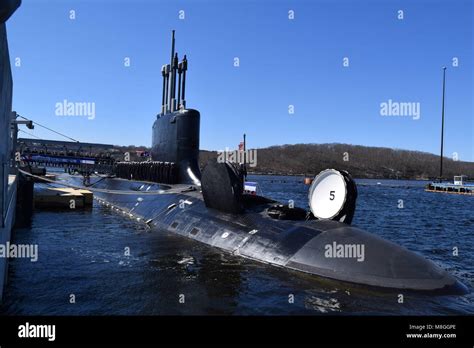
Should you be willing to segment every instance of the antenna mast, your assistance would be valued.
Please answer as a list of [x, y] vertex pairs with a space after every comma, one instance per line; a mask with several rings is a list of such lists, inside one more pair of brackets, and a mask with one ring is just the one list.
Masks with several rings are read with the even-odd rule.
[[[161, 115], [181, 110], [186, 108], [185, 89], [187, 65], [187, 59], [186, 54], [181, 62], [179, 62], [178, 55], [175, 51], [175, 30], [172, 30], [171, 47], [171, 53], [170, 64], [163, 65], [162, 68], [163, 85], [162, 98]], [[177, 73], [178, 75], [178, 95], [176, 99]]]
[[171, 48], [170, 69], [169, 85], [168, 102], [168, 112], [173, 112], [175, 108], [174, 104], [175, 96], [175, 77], [176, 79], [174, 66], [175, 50], [175, 30], [172, 30]]
[[441, 137], [441, 141], [440, 162], [440, 176], [439, 174], [440, 181], [442, 180], [443, 166], [443, 155], [444, 135], [444, 117], [445, 109], [445, 77], [446, 67], [443, 67], [443, 83], [442, 104], [442, 118]]

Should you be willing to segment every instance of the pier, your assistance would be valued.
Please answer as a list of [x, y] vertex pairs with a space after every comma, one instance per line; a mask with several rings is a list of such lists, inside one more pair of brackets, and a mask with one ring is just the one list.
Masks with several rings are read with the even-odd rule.
[[457, 194], [468, 195], [474, 195], [474, 182], [467, 182], [467, 176], [463, 175], [458, 176], [454, 176], [453, 182], [431, 182], [425, 187], [425, 191], [430, 192], [437, 192]]
[[34, 207], [40, 209], [81, 209], [89, 207], [92, 207], [93, 201], [93, 194], [91, 191], [83, 189], [76, 189], [64, 187], [63, 188], [55, 187], [51, 187], [46, 184], [36, 183], [34, 191]]
[[428, 192], [439, 192], [455, 194], [468, 195], [474, 195], [474, 183], [472, 184], [466, 184], [458, 185], [451, 183], [447, 183], [443, 182], [445, 183], [431, 183], [426, 186], [425, 191]]
[[[60, 141], [44, 139], [36, 139], [18, 138], [16, 145], [21, 157], [21, 162], [27, 166], [35, 168], [39, 166], [58, 167], [65, 168], [69, 170], [108, 172], [112, 170], [115, 160], [112, 155], [113, 153], [113, 145], [107, 144], [88, 143], [76, 141]], [[36, 125], [36, 122], [30, 121]]]
[[[0, 175], [0, 207], [1, 211], [0, 232], [0, 244], [6, 245], [6, 243], [10, 241], [12, 228], [15, 221], [17, 189], [18, 177], [16, 169], [12, 164], [12, 151], [14, 147], [14, 143], [10, 131], [12, 123], [12, 91], [13, 85], [10, 62], [6, 28], [5, 23], [20, 5], [20, 0], [7, 0], [0, 3], [0, 72], [1, 76], [0, 83], [0, 98], [2, 101], [0, 104], [0, 158], [1, 162]], [[7, 275], [8, 259], [0, 256], [0, 302], [2, 297]]]

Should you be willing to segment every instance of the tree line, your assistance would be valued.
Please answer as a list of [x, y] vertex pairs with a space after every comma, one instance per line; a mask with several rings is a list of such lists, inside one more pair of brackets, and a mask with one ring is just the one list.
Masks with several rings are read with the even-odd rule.
[[[322, 170], [329, 168], [348, 171], [355, 178], [405, 179], [433, 179], [439, 177], [440, 157], [431, 153], [379, 147], [372, 147], [333, 143], [335, 144], [302, 144], [273, 146], [265, 148], [257, 149], [257, 167], [247, 169], [251, 172], [258, 174], [301, 175], [314, 176]], [[474, 162], [457, 161], [444, 157], [443, 162], [443, 177], [450, 179], [455, 175], [465, 175], [474, 179]], [[217, 152], [201, 150], [200, 155], [200, 164], [202, 168], [211, 159], [217, 158]]]

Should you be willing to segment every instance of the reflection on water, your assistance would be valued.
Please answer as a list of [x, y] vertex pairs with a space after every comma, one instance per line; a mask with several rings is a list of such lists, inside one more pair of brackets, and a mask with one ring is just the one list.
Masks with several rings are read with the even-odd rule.
[[[226, 254], [205, 245], [161, 231], [152, 230], [96, 204], [91, 211], [59, 212], [36, 212], [29, 227], [18, 229], [13, 237], [16, 243], [37, 243], [39, 247], [39, 259], [36, 263], [16, 258], [10, 262], [9, 282], [1, 312], [8, 314], [44, 314], [61, 315], [118, 314], [257, 314], [271, 315], [294, 314], [334, 315], [349, 314], [474, 314], [474, 298], [472, 293], [461, 296], [431, 296], [416, 294], [405, 294], [404, 304], [398, 304], [397, 293], [354, 286], [262, 264]], [[423, 181], [358, 180], [359, 195], [353, 224], [424, 255], [452, 273], [472, 289], [474, 278], [474, 197], [428, 193], [423, 192]], [[259, 182], [264, 194], [281, 201], [294, 200], [297, 205], [306, 207], [308, 187], [302, 184], [301, 177], [254, 176], [251, 180]], [[459, 256], [452, 256], [453, 247], [459, 247]], [[70, 303], [72, 293], [75, 297], [75, 303]], [[400, 199], [404, 207], [399, 210]]]

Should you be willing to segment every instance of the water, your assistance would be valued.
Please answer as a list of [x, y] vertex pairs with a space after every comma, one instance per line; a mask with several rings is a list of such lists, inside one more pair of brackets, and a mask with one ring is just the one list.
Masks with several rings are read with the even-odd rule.
[[[9, 281], [5, 294], [6, 298], [0, 310], [4, 314], [42, 315], [84, 315], [125, 314], [135, 315], [186, 314], [249, 314], [253, 315], [322, 314], [360, 314], [429, 315], [474, 314], [474, 292], [460, 296], [431, 296], [416, 294], [404, 294], [404, 304], [398, 303], [398, 292], [376, 292], [372, 289], [356, 287], [258, 263], [229, 255], [199, 243], [161, 231], [150, 230], [141, 224], [112, 212], [102, 206], [95, 205], [90, 211], [60, 212], [35, 212], [31, 227], [15, 230], [14, 242], [20, 244], [39, 244], [39, 262], [33, 263], [26, 259], [11, 259]], [[357, 180], [359, 193], [354, 225], [402, 245], [427, 257], [456, 276], [473, 291], [474, 282], [474, 197], [457, 195], [427, 193], [423, 191], [424, 181]], [[293, 199], [297, 205], [306, 207], [308, 186], [303, 185], [301, 177], [255, 176], [248, 179], [259, 182], [264, 194], [282, 201]], [[453, 247], [458, 247], [459, 256], [453, 256]], [[294, 303], [289, 303], [290, 295], [294, 296]], [[124, 255], [127, 247], [131, 256]], [[76, 302], [71, 304], [72, 294]]]

